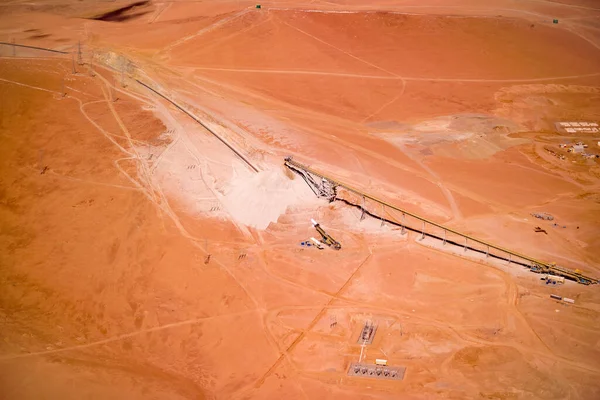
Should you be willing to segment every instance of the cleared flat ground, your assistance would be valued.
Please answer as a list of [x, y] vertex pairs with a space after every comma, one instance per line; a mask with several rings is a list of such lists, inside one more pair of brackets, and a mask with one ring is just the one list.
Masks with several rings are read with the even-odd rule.
[[[193, 66], [226, 67], [234, 64], [241, 69], [286, 69], [359, 74], [363, 72], [387, 77], [402, 76], [424, 79], [530, 79], [594, 73], [600, 57], [593, 51], [593, 45], [578, 38], [575, 34], [567, 33], [550, 24], [533, 24], [526, 20], [503, 17], [412, 15], [384, 12], [372, 12], [338, 13], [266, 10], [268, 12], [250, 12], [224, 25], [173, 48], [170, 53], [180, 63], [190, 62]], [[292, 43], [294, 51], [290, 55], [287, 51]]]
[[[460, 248], [451, 250], [372, 218], [360, 219], [361, 209], [316, 200], [301, 178], [285, 173], [280, 164], [287, 155], [404, 208], [495, 243], [599, 277], [600, 173], [597, 162], [572, 155], [561, 161], [544, 149], [556, 150], [559, 143], [583, 140], [594, 152], [598, 134], [566, 137], [553, 129], [555, 121], [600, 121], [600, 56], [595, 2], [438, 1], [427, 2], [359, 2], [265, 3], [260, 11], [247, 2], [148, 2], [93, 20], [129, 3], [55, 2], [38, 6], [8, 2], [0, 19], [0, 40], [72, 51], [81, 39], [83, 66], [66, 57], [0, 45], [0, 398], [10, 399], [71, 398], [231, 399], [314, 398], [383, 399], [392, 398], [599, 399], [599, 287], [544, 285], [538, 276], [507, 262], [485, 262]], [[367, 364], [382, 358], [408, 369], [402, 382], [349, 378], [345, 372], [361, 355]], [[138, 78], [176, 99], [262, 171], [256, 174], [203, 127], [134, 81]], [[303, 247], [298, 244], [316, 234], [309, 221], [315, 217], [343, 246], [340, 252]], [[365, 320], [379, 324], [374, 343], [362, 349], [357, 340]], [[574, 298], [574, 306], [550, 300], [550, 293]], [[531, 212], [552, 212], [555, 221], [534, 220]], [[364, 206], [376, 214], [381, 210], [367, 202]]]
[[533, 82], [568, 76], [573, 77], [596, 73], [600, 57], [591, 44], [550, 24], [536, 24], [523, 19], [467, 16], [409, 15], [381, 12], [336, 14], [320, 12], [269, 11], [247, 13], [216, 29], [190, 39], [171, 49], [169, 56], [173, 64], [189, 66], [197, 74], [251, 89], [288, 103], [357, 121], [403, 119], [463, 112], [490, 112], [494, 104], [493, 93], [509, 81]]

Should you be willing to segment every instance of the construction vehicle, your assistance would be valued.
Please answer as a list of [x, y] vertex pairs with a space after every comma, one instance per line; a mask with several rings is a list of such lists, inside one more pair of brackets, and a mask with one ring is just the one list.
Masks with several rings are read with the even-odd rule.
[[579, 269], [571, 270], [559, 266], [554, 262], [552, 262], [547, 265], [544, 265], [535, 263], [529, 268], [532, 272], [551, 275], [558, 276], [573, 280], [581, 284], [587, 285], [600, 283], [597, 279], [590, 278], [582, 273]]
[[554, 220], [554, 218], [551, 214], [545, 213], [531, 213], [532, 216], [539, 219], [546, 220]]
[[341, 248], [341, 244], [334, 239], [326, 232], [324, 230], [314, 219], [310, 219], [313, 225], [322, 238], [321, 242], [336, 250], [340, 250]]
[[316, 247], [320, 250], [324, 249], [324, 248], [321, 242], [315, 238], [313, 237], [311, 237], [310, 240], [314, 243], [315, 247]]
[[549, 274], [543, 274], [540, 279], [546, 281], [546, 284], [564, 284], [565, 282], [565, 278], [561, 276], [557, 276]]

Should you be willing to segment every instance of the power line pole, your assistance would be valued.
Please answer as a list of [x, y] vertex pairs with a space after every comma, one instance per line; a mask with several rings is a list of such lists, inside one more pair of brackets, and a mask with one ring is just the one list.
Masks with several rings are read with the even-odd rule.
[[42, 149], [41, 148], [38, 152], [38, 166], [40, 170], [40, 173], [43, 173], [44, 170], [43, 163], [44, 150]]
[[82, 53], [81, 48], [81, 44], [79, 40], [78, 43], [78, 52], [77, 50], [78, 56], [78, 63], [80, 66], [83, 65]]
[[93, 68], [94, 54], [92, 50], [90, 61], [90, 68], [89, 70], [90, 76], [94, 77], [95, 76]]
[[115, 102], [118, 100], [117, 91], [117, 79], [118, 78], [114, 77], [114, 83], [113, 87], [110, 87], [109, 85], [109, 89], [111, 92], [112, 101]]

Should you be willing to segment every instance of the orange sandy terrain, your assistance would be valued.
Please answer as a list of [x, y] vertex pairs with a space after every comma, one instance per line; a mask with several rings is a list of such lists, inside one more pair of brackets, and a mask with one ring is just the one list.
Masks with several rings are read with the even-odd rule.
[[[540, 259], [600, 278], [600, 161], [563, 151], [558, 144], [584, 141], [588, 153], [600, 154], [600, 133], [566, 133], [555, 129], [558, 121], [600, 122], [600, 9], [593, 0], [529, 1], [497, 0], [266, 2], [258, 9], [249, 1], [47, 1], [40, 4], [15, 0], [0, 6], [0, 399], [279, 399], [345, 398], [350, 399], [595, 399], [600, 398], [600, 296], [597, 285], [548, 285], [521, 265], [476, 256], [475, 252], [427, 238], [371, 216], [362, 219], [360, 207], [316, 198], [303, 179], [281, 166], [286, 155], [396, 205], [454, 229]], [[403, 381], [348, 377], [351, 362], [373, 364], [377, 358], [407, 369]], [[343, 246], [340, 251], [299, 246], [317, 234], [309, 222], [313, 217]], [[368, 201], [361, 206], [380, 218], [402, 221], [398, 213]], [[361, 347], [359, 336], [365, 320], [378, 324], [373, 343]], [[196, 117], [201, 125], [139, 82], [160, 91]], [[360, 206], [362, 199], [340, 188], [341, 198]], [[553, 222], [533, 218], [535, 211], [553, 214]], [[550, 293], [574, 299], [574, 304], [552, 300]], [[230, 150], [241, 153], [258, 173]]]

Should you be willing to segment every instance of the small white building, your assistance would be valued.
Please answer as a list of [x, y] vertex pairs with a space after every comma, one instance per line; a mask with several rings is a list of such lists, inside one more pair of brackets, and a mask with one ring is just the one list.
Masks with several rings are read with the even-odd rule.
[[583, 153], [584, 151], [584, 146], [582, 145], [577, 144], [572, 147], [574, 153]]

